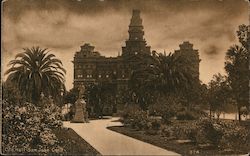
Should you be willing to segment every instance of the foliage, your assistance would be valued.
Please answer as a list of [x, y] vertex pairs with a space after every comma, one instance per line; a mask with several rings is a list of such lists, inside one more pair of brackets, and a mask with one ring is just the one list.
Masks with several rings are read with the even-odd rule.
[[[147, 61], [146, 63], [142, 61], [141, 62], [142, 65], [133, 70], [130, 78], [129, 85], [130, 95], [132, 103], [138, 103], [141, 107], [141, 108], [145, 110], [158, 99], [162, 96], [165, 96], [171, 93], [178, 94], [176, 95], [182, 94], [189, 102], [194, 101], [199, 101], [201, 87], [200, 83], [195, 76], [192, 71], [191, 67], [185, 60], [181, 55], [174, 54], [170, 53], [169, 55], [158, 54], [155, 50], [153, 56], [149, 58], [144, 55], [142, 60], [147, 57]], [[193, 99], [190, 98], [193, 97]]]
[[[171, 120], [171, 124], [164, 122], [161, 118], [150, 116], [147, 112], [142, 110], [138, 105], [133, 105], [126, 107], [123, 116], [123, 121], [124, 125], [143, 132], [150, 135], [155, 135], [160, 134], [165, 137], [169, 139], [189, 139], [198, 145], [196, 146], [206, 144], [221, 149], [228, 149], [237, 150], [237, 145], [242, 143], [242, 149], [249, 149], [250, 145], [249, 143], [250, 135], [250, 131], [241, 125], [237, 122], [233, 121], [219, 120], [209, 120], [204, 113], [194, 109], [188, 110], [177, 111], [177, 119], [183, 119], [181, 120]], [[158, 112], [150, 111], [153, 113], [160, 113]], [[187, 120], [189, 119], [197, 119], [195, 120]], [[164, 113], [167, 110], [163, 110]], [[200, 117], [205, 116], [202, 118]]]
[[9, 154], [18, 154], [16, 153], [23, 154], [38, 154], [59, 153], [63, 152], [63, 148], [60, 145], [60, 143], [52, 131], [54, 129], [60, 128], [62, 125], [61, 119], [60, 110], [56, 105], [49, 103], [45, 103], [43, 108], [39, 107], [27, 102], [20, 105], [9, 104], [6, 100], [3, 100], [3, 130], [2, 134], [3, 142], [3, 149], [4, 153]]
[[189, 86], [191, 86], [193, 82], [192, 80], [194, 79], [192, 74], [190, 72], [189, 68], [183, 64], [182, 58], [178, 55], [175, 55], [170, 53], [170, 54], [166, 56], [164, 55], [159, 54], [159, 56], [155, 58], [155, 63], [151, 67], [152, 69], [155, 73], [155, 82], [158, 88], [164, 92], [175, 91], [180, 91], [180, 90], [189, 88]]
[[239, 146], [240, 144], [241, 148], [246, 148], [244, 149], [249, 150], [250, 146], [250, 134], [249, 130], [234, 123], [229, 123], [225, 124], [224, 122], [223, 126], [225, 127], [223, 130], [223, 135], [220, 141], [219, 145], [224, 148], [231, 149], [235, 151], [237, 151], [239, 150]]
[[241, 118], [241, 112], [240, 110], [242, 106], [246, 106], [249, 107], [249, 97], [248, 90], [249, 92], [248, 86], [250, 73], [249, 70], [249, 51], [250, 53], [249, 46], [249, 35], [250, 31], [249, 26], [244, 25], [240, 25], [238, 30], [237, 33], [238, 38], [241, 45], [237, 45], [231, 46], [228, 50], [226, 54], [225, 69], [228, 75], [228, 77], [229, 83], [232, 89], [233, 97], [237, 102], [237, 106], [239, 115], [239, 121]]
[[127, 107], [124, 112], [122, 118], [123, 116], [123, 120], [122, 120], [125, 125], [137, 130], [144, 130], [149, 134], [155, 134], [159, 132], [162, 124], [161, 119], [158, 119], [153, 117], [149, 117], [147, 112], [143, 110], [139, 107], [135, 105], [131, 105], [133, 106], [127, 106]]
[[115, 101], [116, 95], [116, 84], [109, 82], [100, 82], [100, 83], [89, 85], [91, 86], [87, 86], [87, 88], [86, 95], [89, 101], [89, 105], [94, 106], [94, 112], [96, 117], [102, 117], [104, 113], [104, 108], [106, 107], [110, 107], [110, 108], [114, 107], [113, 103], [111, 102]]
[[210, 112], [213, 111], [215, 111], [218, 115], [219, 116], [221, 112], [225, 110], [226, 105], [229, 101], [230, 100], [229, 98], [231, 94], [231, 89], [229, 85], [228, 80], [226, 76], [222, 76], [219, 72], [218, 74], [214, 75], [212, 80], [209, 82], [208, 95], [207, 93], [208, 98], [208, 102], [210, 107]]
[[248, 25], [243, 24], [241, 25], [240, 25], [238, 30], [237, 31], [237, 36], [239, 40], [239, 41], [243, 47], [244, 47], [249, 50], [250, 46], [249, 48], [250, 41], [249, 43], [250, 39], [250, 25], [246, 26]]
[[240, 125], [238, 122], [222, 120], [218, 120], [200, 119], [202, 120], [186, 121], [175, 121], [173, 124], [169, 125], [162, 125], [162, 130], [161, 134], [166, 137], [171, 138], [180, 139], [182, 140], [189, 139], [193, 141], [197, 144], [209, 144], [220, 149], [230, 149], [234, 151], [238, 151], [239, 149], [239, 144], [241, 145], [241, 149], [249, 149], [250, 145], [249, 141], [250, 137], [250, 131], [246, 128]]
[[127, 106], [124, 110], [123, 114], [122, 115], [124, 124], [127, 125], [131, 126], [133, 128], [141, 129], [145, 128], [142, 126], [146, 126], [147, 113], [139, 108], [138, 106], [134, 105], [130, 106]]
[[79, 92], [77, 88], [73, 88], [71, 89], [65, 93], [64, 97], [63, 98], [64, 104], [69, 103], [74, 104], [76, 101], [78, 97]]
[[188, 110], [184, 110], [184, 111], [179, 112], [178, 111], [176, 116], [178, 120], [192, 120], [199, 119], [199, 115], [193, 111]]
[[64, 68], [62, 68], [62, 62], [58, 59], [52, 54], [48, 54], [47, 49], [42, 49], [38, 47], [32, 47], [31, 49], [27, 48], [24, 49], [24, 52], [17, 54], [14, 60], [10, 61], [8, 65], [11, 66], [6, 72], [5, 74], [8, 75], [7, 81], [9, 81], [16, 85], [21, 92], [22, 96], [26, 97], [29, 102], [34, 102], [34, 103], [38, 102], [41, 93], [43, 92], [47, 96], [51, 95], [55, 100], [61, 93], [62, 89], [65, 89], [63, 82], [64, 82], [64, 73], [66, 72]]
[[198, 122], [197, 121], [197, 126], [199, 129], [199, 131], [197, 131], [196, 138], [196, 142], [201, 144], [208, 143], [212, 144], [216, 146], [218, 146], [220, 140], [223, 134], [223, 131], [222, 133], [220, 125], [215, 122], [214, 122], [211, 120], [205, 119]]
[[21, 95], [20, 91], [11, 83], [9, 82], [3, 82], [2, 86], [2, 90], [3, 94], [1, 95], [3, 95], [3, 99], [7, 100], [7, 102], [11, 104], [15, 104], [16, 103], [20, 105], [24, 99]]
[[246, 149], [250, 147], [249, 140], [250, 131], [248, 130], [244, 127], [239, 125], [239, 123], [233, 121], [213, 120], [202, 120], [196, 123], [200, 130], [197, 134], [196, 141], [199, 143], [211, 143], [220, 147], [220, 148], [227, 149], [227, 148], [238, 151], [237, 150], [239, 144]]

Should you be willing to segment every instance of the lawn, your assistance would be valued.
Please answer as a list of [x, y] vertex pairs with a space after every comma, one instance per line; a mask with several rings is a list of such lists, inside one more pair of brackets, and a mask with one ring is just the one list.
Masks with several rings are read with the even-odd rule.
[[62, 145], [61, 146], [67, 151], [61, 154], [65, 155], [102, 155], [88, 143], [78, 135], [75, 131], [70, 128], [63, 128], [61, 129], [54, 130], [55, 135], [57, 136]]

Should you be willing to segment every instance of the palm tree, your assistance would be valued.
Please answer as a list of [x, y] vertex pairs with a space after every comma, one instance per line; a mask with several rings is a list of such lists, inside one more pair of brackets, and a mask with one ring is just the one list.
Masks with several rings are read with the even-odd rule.
[[249, 107], [249, 101], [248, 103], [249, 97], [249, 90], [248, 86], [250, 73], [249, 70], [249, 52], [245, 47], [236, 45], [229, 48], [226, 54], [226, 56], [225, 69], [228, 74], [228, 76], [229, 82], [233, 92], [235, 100], [237, 101], [237, 107], [239, 116], [239, 120], [241, 120], [241, 112], [240, 110], [242, 106], [246, 106]]
[[143, 105], [150, 103], [150, 99], [146, 100], [149, 94], [152, 98], [157, 99], [164, 94], [171, 94], [173, 93], [177, 95], [182, 92], [186, 92], [194, 85], [195, 79], [191, 72], [189, 68], [182, 59], [179, 55], [175, 55], [170, 53], [169, 55], [158, 54], [155, 52], [153, 56], [149, 59], [148, 64], [139, 67], [132, 72], [130, 80], [130, 88], [135, 95], [136, 95], [138, 99], [142, 99]]
[[6, 72], [5, 74], [8, 75], [7, 80], [15, 84], [22, 94], [29, 102], [37, 103], [40, 97], [42, 92], [45, 96], [52, 96], [54, 99], [60, 95], [62, 89], [65, 89], [64, 84], [64, 75], [66, 72], [64, 68], [62, 67], [62, 63], [59, 59], [55, 58], [55, 54], [48, 54], [48, 49], [42, 49], [38, 47], [34, 47], [30, 48], [25, 48], [23, 52], [16, 55], [15, 59], [9, 62], [8, 66], [11, 66]]
[[169, 92], [173, 92], [182, 90], [186, 89], [190, 86], [192, 85], [194, 79], [193, 75], [189, 72], [189, 68], [183, 63], [181, 59], [178, 55], [174, 55], [170, 53], [169, 55], [165, 55], [159, 54], [153, 58], [152, 64], [148, 64], [150, 65], [143, 67], [145, 68], [140, 68], [134, 71], [131, 77], [132, 81], [136, 81], [138, 82], [140, 81], [145, 87], [145, 84], [149, 85], [151, 89], [152, 87], [166, 93]]

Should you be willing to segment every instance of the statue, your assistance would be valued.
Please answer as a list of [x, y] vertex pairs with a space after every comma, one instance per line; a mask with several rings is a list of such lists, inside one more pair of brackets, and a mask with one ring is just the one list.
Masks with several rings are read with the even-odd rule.
[[83, 95], [85, 91], [85, 88], [83, 84], [81, 84], [79, 88], [79, 93], [77, 101], [75, 103], [75, 114], [71, 122], [76, 123], [83, 123], [88, 122], [88, 114], [86, 108], [86, 103], [84, 99], [83, 100]]

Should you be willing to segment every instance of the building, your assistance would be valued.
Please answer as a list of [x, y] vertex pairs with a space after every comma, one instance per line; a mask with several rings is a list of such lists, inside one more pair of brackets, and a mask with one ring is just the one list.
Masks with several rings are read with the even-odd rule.
[[174, 54], [177, 55], [182, 58], [182, 60], [186, 61], [185, 65], [186, 64], [189, 65], [189, 70], [192, 74], [195, 79], [199, 82], [199, 64], [201, 60], [199, 59], [199, 55], [198, 50], [194, 49], [193, 48], [193, 44], [192, 44], [187, 41], [186, 41], [179, 45], [180, 50], [179, 48], [179, 50], [175, 50]]
[[[85, 85], [107, 81], [108, 82], [116, 83], [118, 89], [127, 88], [128, 82], [133, 69], [137, 67], [138, 65], [137, 57], [139, 60], [139, 56], [145, 55], [151, 57], [152, 54], [150, 46], [148, 46], [144, 37], [144, 32], [139, 10], [133, 10], [132, 16], [129, 27], [128, 34], [129, 32], [129, 37], [126, 41], [124, 47], [122, 47], [122, 52], [121, 56], [113, 57], [108, 57], [102, 56], [99, 52], [95, 51], [94, 47], [87, 43], [83, 45], [79, 51], [75, 53], [73, 64], [74, 64], [74, 87], [78, 87], [82, 83]], [[184, 42], [184, 43], [180, 45], [180, 50], [176, 50], [175, 53], [183, 55], [183, 57], [191, 57], [192, 61], [191, 66], [194, 66], [193, 71], [197, 78], [199, 79], [199, 59], [198, 50], [193, 50], [193, 45], [188, 42]]]
[[104, 57], [98, 52], [94, 50], [95, 47], [87, 43], [81, 46], [81, 50], [75, 53], [73, 64], [74, 64], [74, 87], [76, 87], [82, 83], [86, 85], [97, 82], [106, 81], [116, 82], [119, 88], [126, 88], [133, 66], [136, 64], [135, 59], [136, 55], [151, 55], [150, 47], [147, 44], [144, 38], [144, 33], [143, 29], [142, 20], [140, 16], [140, 10], [133, 10], [133, 14], [130, 23], [128, 32], [129, 34], [129, 38], [126, 42], [126, 45], [122, 49], [122, 55], [115, 57]]

